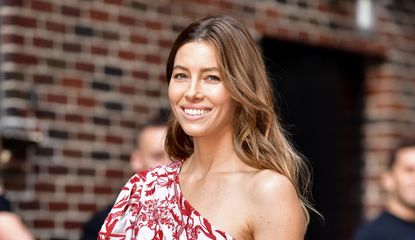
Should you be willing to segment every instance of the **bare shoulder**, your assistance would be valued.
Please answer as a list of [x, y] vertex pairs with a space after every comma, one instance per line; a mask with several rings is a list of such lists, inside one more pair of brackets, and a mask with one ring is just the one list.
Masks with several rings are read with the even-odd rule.
[[257, 172], [251, 180], [251, 187], [255, 194], [251, 195], [258, 201], [265, 201], [271, 198], [273, 202], [278, 201], [278, 202], [288, 200], [294, 200], [298, 199], [298, 197], [294, 186], [290, 180], [285, 176], [274, 171], [270, 170], [262, 170]]
[[251, 208], [250, 216], [252, 220], [250, 224], [254, 233], [255, 239], [268, 239], [272, 238], [279, 239], [303, 239], [305, 231], [305, 216], [302, 209], [302, 204], [292, 182], [285, 176], [274, 171], [268, 170], [262, 170], [255, 173], [250, 181], [249, 191], [252, 193], [249, 196], [249, 204]]

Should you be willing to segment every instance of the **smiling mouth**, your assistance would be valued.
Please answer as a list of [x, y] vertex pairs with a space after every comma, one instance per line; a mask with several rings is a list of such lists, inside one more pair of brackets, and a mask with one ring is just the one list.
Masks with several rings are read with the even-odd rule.
[[210, 112], [212, 110], [210, 109], [195, 109], [187, 108], [183, 108], [183, 111], [187, 114], [193, 116], [198, 116], [206, 114]]

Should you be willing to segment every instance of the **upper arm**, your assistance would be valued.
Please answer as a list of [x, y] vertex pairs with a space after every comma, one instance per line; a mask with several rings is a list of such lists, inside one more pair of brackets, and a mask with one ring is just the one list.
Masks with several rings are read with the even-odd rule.
[[255, 240], [270, 239], [274, 239], [295, 240], [304, 239], [304, 235], [306, 230], [306, 221], [301, 202], [292, 183], [284, 176], [274, 173], [269, 173], [265, 176], [261, 176], [255, 184], [256, 185], [253, 196], [254, 202], [253, 200], [254, 207], [253, 208], [251, 221], [254, 237]]

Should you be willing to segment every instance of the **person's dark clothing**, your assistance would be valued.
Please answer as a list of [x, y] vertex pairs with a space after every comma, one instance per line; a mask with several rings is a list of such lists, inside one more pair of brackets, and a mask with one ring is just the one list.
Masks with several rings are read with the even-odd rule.
[[400, 219], [385, 210], [381, 215], [374, 220], [360, 227], [357, 232], [355, 236], [354, 240], [415, 240], [415, 222], [410, 222]]
[[98, 233], [101, 228], [101, 227], [110, 211], [111, 211], [113, 204], [111, 204], [106, 207], [95, 214], [84, 226], [82, 233], [81, 240], [96, 240], [98, 236]]
[[13, 211], [10, 201], [4, 196], [2, 195], [0, 195], [0, 211], [9, 211], [9, 212]]

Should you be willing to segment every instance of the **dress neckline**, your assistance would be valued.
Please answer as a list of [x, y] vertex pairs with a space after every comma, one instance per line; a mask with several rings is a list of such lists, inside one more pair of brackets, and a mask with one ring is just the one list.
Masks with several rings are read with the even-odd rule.
[[178, 196], [179, 194], [179, 199], [183, 199], [181, 203], [185, 204], [190, 207], [190, 210], [196, 214], [194, 215], [196, 215], [205, 221], [207, 221], [211, 226], [213, 231], [216, 231], [222, 233], [226, 236], [226, 238], [231, 240], [234, 239], [231, 235], [227, 234], [225, 231], [221, 230], [215, 226], [206, 218], [202, 215], [201, 215], [199, 211], [195, 209], [191, 203], [187, 200], [183, 193], [181, 189], [180, 180], [179, 174], [180, 174], [183, 164], [185, 160], [181, 160], [178, 164], [175, 176], [175, 180], [177, 188]]

